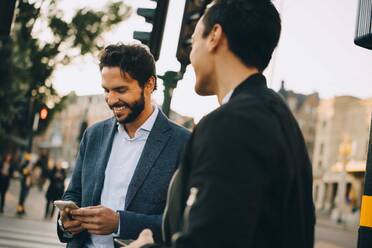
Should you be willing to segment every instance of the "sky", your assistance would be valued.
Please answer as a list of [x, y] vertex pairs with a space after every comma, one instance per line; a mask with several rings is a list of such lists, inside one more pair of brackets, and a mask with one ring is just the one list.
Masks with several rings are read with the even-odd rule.
[[[285, 80], [285, 88], [301, 93], [306, 93], [318, 92], [322, 98], [328, 98], [339, 95], [351, 95], [363, 98], [372, 97], [372, 51], [357, 47], [353, 44], [356, 22], [358, 0], [276, 0], [276, 4], [282, 17], [282, 33], [280, 42], [270, 66], [265, 72], [269, 86], [275, 90], [279, 89], [281, 80]], [[58, 67], [53, 77], [53, 83], [58, 92], [65, 94], [73, 90], [79, 95], [98, 94], [103, 93], [100, 83], [100, 77], [97, 59], [90, 57], [85, 57], [75, 60], [71, 65]], [[201, 117], [218, 107], [216, 97], [199, 97], [194, 91], [195, 78], [193, 70], [189, 65], [184, 76], [173, 93], [172, 108], [181, 114], [194, 117], [197, 123]], [[179, 64], [175, 57], [178, 42], [178, 38], [185, 0], [170, 0], [169, 9], [164, 34], [161, 54], [157, 66], [157, 72], [161, 75], [168, 70], [179, 71]], [[151, 25], [145, 23], [143, 18], [135, 15], [135, 8], [140, 7], [151, 7], [156, 5], [154, 1], [144, 0], [128, 0], [124, 3], [133, 6], [134, 15], [104, 36], [107, 44], [122, 42], [133, 42], [132, 35], [134, 30], [142, 30], [147, 31], [151, 29]], [[61, 0], [61, 7], [69, 18], [77, 8], [88, 7], [100, 9], [107, 1], [89, 0]], [[163, 88], [159, 79], [159, 88], [154, 94], [154, 101], [161, 105], [163, 99]]]

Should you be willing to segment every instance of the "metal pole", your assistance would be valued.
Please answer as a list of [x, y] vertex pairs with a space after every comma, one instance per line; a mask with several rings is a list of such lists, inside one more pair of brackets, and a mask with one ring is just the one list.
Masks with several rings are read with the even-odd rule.
[[163, 80], [164, 86], [164, 100], [162, 105], [162, 109], [164, 113], [168, 118], [170, 113], [170, 108], [173, 92], [173, 91], [177, 86], [178, 81], [182, 79], [183, 77], [183, 73], [181, 72], [168, 71], [162, 76], [158, 76], [159, 78]]
[[369, 145], [367, 162], [365, 178], [364, 194], [362, 199], [362, 203], [360, 219], [360, 225], [358, 233], [358, 248], [372, 248], [372, 118], [371, 116], [370, 136], [369, 141]]
[[0, 3], [0, 37], [4, 36], [8, 36], [10, 35], [11, 27], [13, 22], [15, 6], [17, 1], [15, 0], [1, 0]]

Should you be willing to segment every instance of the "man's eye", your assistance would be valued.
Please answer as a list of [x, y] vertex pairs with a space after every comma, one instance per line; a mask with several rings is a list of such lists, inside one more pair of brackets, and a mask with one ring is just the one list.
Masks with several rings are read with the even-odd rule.
[[126, 89], [118, 89], [117, 92], [120, 93], [124, 93], [128, 90]]

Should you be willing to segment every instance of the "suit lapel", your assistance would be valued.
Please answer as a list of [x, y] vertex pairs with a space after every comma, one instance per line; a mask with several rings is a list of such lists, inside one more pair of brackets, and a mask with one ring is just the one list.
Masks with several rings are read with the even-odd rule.
[[[101, 192], [102, 192], [105, 176], [105, 172], [109, 157], [112, 149], [113, 139], [117, 129], [116, 120], [113, 118], [110, 122], [106, 122], [102, 131], [100, 141], [97, 145], [96, 156], [97, 156], [94, 176], [91, 178], [95, 178], [96, 180], [95, 186], [93, 192], [93, 199], [92, 206], [100, 204]], [[99, 153], [102, 156], [98, 156]]]
[[150, 133], [138, 163], [131, 181], [129, 185], [128, 190], [126, 197], [125, 204], [125, 210], [129, 206], [135, 195], [143, 183], [154, 164], [167, 142], [171, 135], [169, 131], [170, 129], [169, 121], [168, 120], [163, 113], [159, 110], [158, 116]]

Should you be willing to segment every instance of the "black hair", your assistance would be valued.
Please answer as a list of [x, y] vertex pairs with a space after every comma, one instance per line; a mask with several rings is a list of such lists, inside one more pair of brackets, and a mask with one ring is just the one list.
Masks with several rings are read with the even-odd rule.
[[157, 87], [156, 80], [156, 72], [155, 61], [153, 56], [150, 52], [147, 46], [135, 44], [127, 45], [119, 43], [115, 45], [110, 45], [104, 48], [103, 52], [101, 53], [99, 66], [101, 71], [103, 67], [119, 67], [122, 73], [127, 72], [132, 78], [138, 81], [141, 88], [143, 89], [148, 80], [151, 76], [155, 76], [155, 84], [154, 91]]
[[204, 38], [208, 36], [215, 24], [220, 24], [227, 38], [230, 50], [246, 65], [256, 67], [259, 71], [263, 71], [268, 65], [271, 59], [273, 52], [279, 41], [281, 29], [281, 24], [280, 15], [270, 0], [215, 0], [212, 6], [206, 10], [203, 19], [205, 27], [203, 34]]

